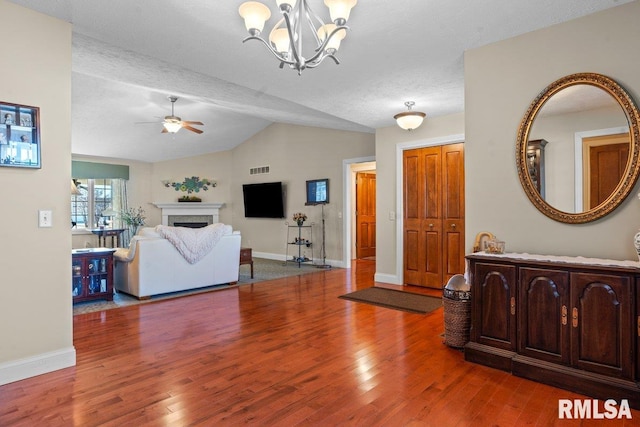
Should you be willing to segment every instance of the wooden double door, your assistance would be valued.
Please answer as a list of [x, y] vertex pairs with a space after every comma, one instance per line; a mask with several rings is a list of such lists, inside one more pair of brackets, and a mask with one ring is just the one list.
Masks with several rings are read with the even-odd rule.
[[403, 195], [404, 199], [403, 216], [404, 283], [408, 284], [441, 289], [452, 275], [464, 273], [465, 267], [464, 254], [464, 166], [463, 143], [406, 150], [403, 154]]

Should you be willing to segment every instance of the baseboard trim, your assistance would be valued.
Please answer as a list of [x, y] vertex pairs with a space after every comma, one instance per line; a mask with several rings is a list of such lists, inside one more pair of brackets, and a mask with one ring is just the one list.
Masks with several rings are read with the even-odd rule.
[[[286, 256], [287, 255], [252, 251], [253, 257], [273, 260], [284, 261], [286, 260]], [[326, 264], [337, 268], [346, 268], [341, 261], [334, 260], [330, 260], [326, 259]], [[322, 260], [314, 257], [313, 264], [317, 265], [322, 263]]]
[[388, 274], [380, 273], [375, 273], [374, 277], [374, 281], [376, 282], [392, 284], [398, 285], [402, 285], [401, 281], [398, 277], [397, 275]]
[[65, 349], [44, 353], [37, 355], [0, 364], [0, 385], [2, 385], [21, 380], [43, 374], [70, 367], [76, 365], [76, 352], [74, 347], [70, 347]]

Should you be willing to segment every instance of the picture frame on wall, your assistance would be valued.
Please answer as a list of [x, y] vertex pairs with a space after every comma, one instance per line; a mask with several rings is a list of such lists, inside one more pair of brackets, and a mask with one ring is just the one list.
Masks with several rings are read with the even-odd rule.
[[0, 166], [4, 167], [41, 168], [41, 148], [39, 118], [39, 107], [16, 104], [0, 101]]

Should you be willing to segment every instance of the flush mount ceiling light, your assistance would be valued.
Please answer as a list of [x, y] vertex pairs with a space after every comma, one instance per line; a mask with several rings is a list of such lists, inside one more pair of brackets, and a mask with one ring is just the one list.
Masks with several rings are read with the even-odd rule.
[[416, 104], [412, 101], [405, 102], [405, 106], [407, 106], [408, 111], [396, 114], [394, 117], [396, 120], [399, 127], [406, 130], [410, 131], [419, 127], [422, 123], [426, 115], [426, 114], [422, 112], [412, 111], [412, 107]]
[[[266, 22], [271, 16], [271, 10], [262, 3], [254, 1], [244, 2], [239, 9], [239, 14], [244, 19], [246, 28], [250, 35], [242, 41], [257, 40], [263, 43], [280, 62], [280, 69], [286, 64], [300, 75], [304, 69], [317, 67], [325, 58], [331, 58], [339, 65], [338, 59], [334, 56], [340, 45], [341, 40], [345, 38], [350, 11], [356, 4], [358, 0], [324, 0], [324, 4], [328, 7], [332, 23], [327, 24], [316, 14], [309, 7], [307, 0], [275, 0], [282, 16], [270, 32], [268, 42], [260, 36]], [[303, 56], [303, 26], [304, 22], [315, 40], [315, 49], [308, 58]]]

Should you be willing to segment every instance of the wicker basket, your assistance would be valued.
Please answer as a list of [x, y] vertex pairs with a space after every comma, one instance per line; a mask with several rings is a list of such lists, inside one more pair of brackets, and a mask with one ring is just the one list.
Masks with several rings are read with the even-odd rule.
[[469, 300], [454, 300], [443, 297], [445, 333], [445, 344], [457, 348], [461, 348], [469, 341], [471, 313], [471, 304]]
[[461, 348], [469, 341], [471, 318], [471, 303], [470, 299], [471, 295], [470, 288], [462, 275], [455, 275], [449, 281], [444, 289], [443, 296], [445, 336], [445, 344], [457, 348]]

